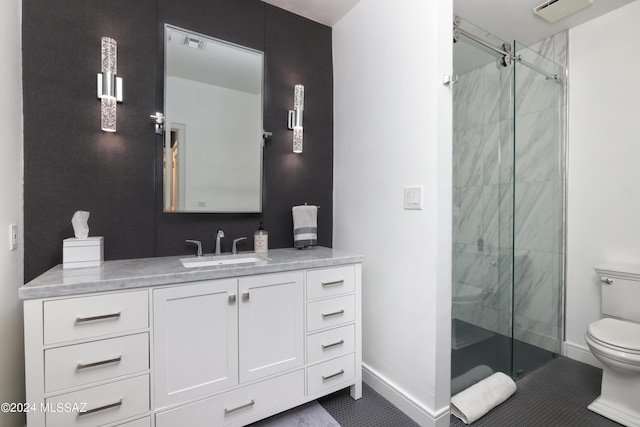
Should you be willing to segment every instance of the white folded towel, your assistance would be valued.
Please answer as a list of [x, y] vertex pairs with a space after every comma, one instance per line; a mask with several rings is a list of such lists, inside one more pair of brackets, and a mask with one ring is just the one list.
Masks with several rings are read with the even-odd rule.
[[515, 393], [517, 387], [514, 381], [508, 376], [501, 372], [497, 372], [492, 375], [477, 383], [465, 390], [457, 394], [451, 398], [451, 410], [454, 416], [462, 420], [465, 424], [469, 424], [477, 420], [495, 407], [502, 403]]
[[483, 365], [478, 365], [460, 376], [456, 377], [451, 380], [451, 395], [455, 395], [477, 383], [493, 374], [494, 372], [489, 366]]
[[317, 215], [318, 207], [311, 205], [302, 205], [292, 207], [293, 223], [294, 247], [301, 248], [316, 245], [317, 243]]

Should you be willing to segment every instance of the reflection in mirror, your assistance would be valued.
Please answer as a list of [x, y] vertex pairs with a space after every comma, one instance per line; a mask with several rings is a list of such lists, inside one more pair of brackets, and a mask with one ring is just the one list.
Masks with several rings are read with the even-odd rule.
[[262, 111], [263, 53], [165, 24], [165, 95], [164, 188], [164, 212], [261, 212], [262, 151], [263, 141]]

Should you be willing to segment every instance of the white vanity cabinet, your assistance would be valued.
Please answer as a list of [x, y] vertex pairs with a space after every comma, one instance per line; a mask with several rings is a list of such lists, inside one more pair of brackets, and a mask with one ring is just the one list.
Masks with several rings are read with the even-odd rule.
[[239, 278], [239, 334], [240, 356], [240, 382], [243, 383], [304, 365], [304, 327], [303, 272], [295, 272]]
[[[86, 296], [28, 300], [24, 302], [26, 399], [30, 407], [27, 413], [28, 426], [62, 426], [66, 427], [122, 424], [149, 413], [150, 408], [149, 379], [149, 327], [148, 290]], [[151, 425], [148, 416], [146, 420], [133, 420], [140, 425]]]
[[238, 381], [238, 328], [237, 305], [237, 279], [222, 279], [153, 290], [153, 344], [155, 408], [161, 408], [202, 396], [237, 385]]
[[[178, 281], [172, 273], [169, 280], [135, 287], [135, 279], [128, 279], [129, 289], [109, 289], [91, 293], [24, 298], [27, 402], [38, 406], [27, 415], [28, 427], [75, 426], [177, 427], [243, 426], [347, 387], [355, 399], [361, 397], [361, 347], [360, 316], [361, 266], [359, 262], [341, 264], [298, 267], [295, 263], [263, 270], [253, 269], [236, 276], [220, 274], [221, 269], [203, 270], [191, 280]], [[148, 277], [149, 267], [141, 262], [141, 281]], [[291, 256], [307, 256], [305, 252], [290, 251]]]

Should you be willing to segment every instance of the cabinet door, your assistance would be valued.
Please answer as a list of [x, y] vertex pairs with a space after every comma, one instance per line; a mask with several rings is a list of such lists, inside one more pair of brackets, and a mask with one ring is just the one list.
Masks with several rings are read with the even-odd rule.
[[293, 273], [271, 274], [239, 279], [239, 334], [240, 356], [240, 383], [249, 381], [303, 365], [304, 360], [303, 277], [302, 271]]
[[153, 318], [155, 390], [155, 407], [160, 408], [223, 389], [238, 384], [238, 345], [237, 303], [236, 299], [237, 279], [198, 282], [197, 284], [153, 290]]

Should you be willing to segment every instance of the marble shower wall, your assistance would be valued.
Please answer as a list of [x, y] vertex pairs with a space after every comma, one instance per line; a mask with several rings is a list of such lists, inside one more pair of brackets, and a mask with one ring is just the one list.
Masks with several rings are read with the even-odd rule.
[[[454, 317], [495, 332], [515, 338], [559, 353], [562, 299], [564, 218], [564, 114], [566, 102], [565, 86], [521, 65], [515, 69], [516, 83], [513, 88], [513, 67], [501, 67], [494, 61], [460, 76], [454, 88], [454, 210], [453, 214], [454, 228]], [[516, 50], [524, 59], [546, 70], [560, 71], [537, 53], [565, 67], [566, 63], [567, 32], [542, 40], [530, 49]], [[515, 306], [512, 331], [511, 307], [512, 291]], [[465, 304], [462, 299], [474, 295], [479, 298]], [[513, 266], [511, 260], [512, 249], [516, 254]], [[512, 275], [516, 286], [511, 287]]]

